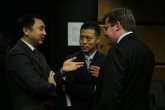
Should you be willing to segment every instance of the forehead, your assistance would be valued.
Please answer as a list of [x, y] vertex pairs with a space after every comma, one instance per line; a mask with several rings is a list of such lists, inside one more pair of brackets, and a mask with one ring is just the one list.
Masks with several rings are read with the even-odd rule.
[[44, 22], [40, 19], [36, 18], [34, 18], [34, 25], [37, 26], [41, 26], [45, 27], [45, 26]]
[[106, 28], [111, 27], [111, 23], [107, 22], [109, 21], [109, 17], [107, 17], [105, 21], [105, 26], [104, 27]]
[[95, 30], [93, 29], [82, 29], [80, 32], [80, 34], [92, 34], [92, 36], [95, 32]]
[[109, 18], [108, 16], [105, 20], [105, 25], [106, 27], [109, 23], [108, 24]]

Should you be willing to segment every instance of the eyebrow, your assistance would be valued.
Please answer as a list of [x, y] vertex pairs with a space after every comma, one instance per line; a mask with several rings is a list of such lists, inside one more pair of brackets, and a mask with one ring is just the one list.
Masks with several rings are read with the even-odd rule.
[[46, 26], [43, 25], [39, 26], [39, 28], [46, 28], [44, 27]]

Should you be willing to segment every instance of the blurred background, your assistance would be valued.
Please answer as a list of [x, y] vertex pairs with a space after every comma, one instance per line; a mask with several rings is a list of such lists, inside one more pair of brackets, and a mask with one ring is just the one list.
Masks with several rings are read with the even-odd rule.
[[[152, 0], [148, 1], [140, 0], [124, 0], [126, 1], [120, 0], [79, 0], [57, 1], [58, 0], [51, 1], [47, 0], [37, 1], [31, 0], [19, 2], [21, 1], [13, 1], [0, 3], [0, 31], [4, 31], [8, 33], [11, 40], [11, 47], [16, 43], [19, 38], [16, 34], [16, 21], [19, 16], [25, 13], [33, 12], [41, 14], [45, 16], [46, 20], [46, 25], [47, 37], [44, 42], [44, 44], [38, 47], [45, 56], [50, 66], [54, 71], [58, 71], [64, 61], [66, 56], [80, 49], [79, 46], [68, 46], [68, 27], [67, 29], [68, 22], [78, 22], [93, 21], [97, 21], [100, 25], [103, 29], [104, 24], [101, 19], [105, 13], [115, 8], [129, 8], [133, 11], [136, 21], [136, 35], [150, 47], [154, 54], [156, 59], [155, 68], [153, 75], [153, 80], [161, 80], [165, 81], [165, 32], [164, 34], [165, 28], [165, 8], [163, 4], [163, 0], [156, 0], [158, 1]], [[101, 34], [101, 41], [98, 46], [98, 50], [106, 54], [110, 48], [107, 44], [102, 31]]]

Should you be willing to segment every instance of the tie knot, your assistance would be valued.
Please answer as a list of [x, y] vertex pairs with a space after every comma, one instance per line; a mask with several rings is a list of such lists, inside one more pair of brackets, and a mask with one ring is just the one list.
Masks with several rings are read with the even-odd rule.
[[92, 59], [89, 57], [87, 57], [87, 61], [90, 61]]

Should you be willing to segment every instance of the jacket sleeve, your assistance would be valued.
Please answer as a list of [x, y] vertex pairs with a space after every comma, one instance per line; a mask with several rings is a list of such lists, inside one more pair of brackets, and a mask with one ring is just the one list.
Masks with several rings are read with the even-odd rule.
[[57, 86], [62, 86], [65, 82], [63, 78], [62, 79], [62, 75], [59, 70], [57, 73], [56, 71], [56, 75], [55, 73], [54, 78], [56, 82]]

